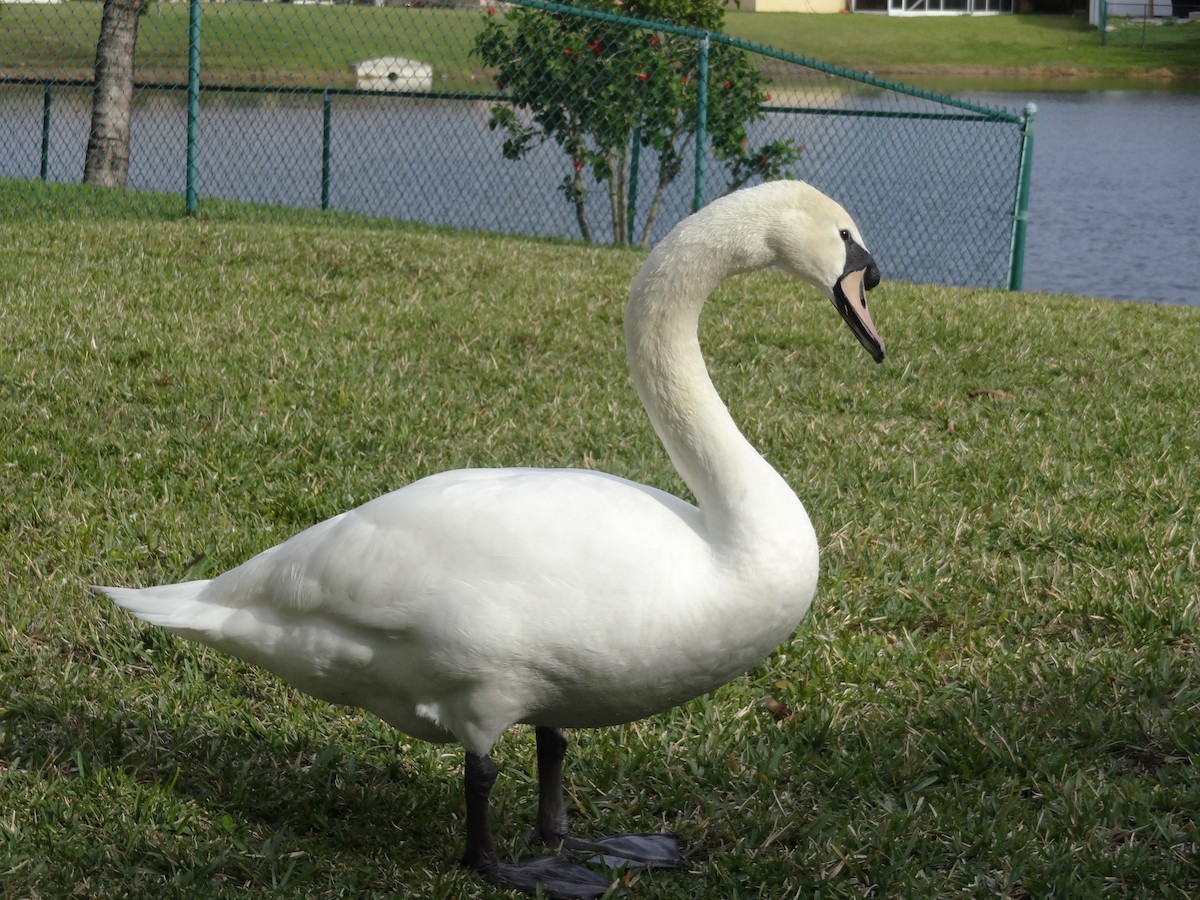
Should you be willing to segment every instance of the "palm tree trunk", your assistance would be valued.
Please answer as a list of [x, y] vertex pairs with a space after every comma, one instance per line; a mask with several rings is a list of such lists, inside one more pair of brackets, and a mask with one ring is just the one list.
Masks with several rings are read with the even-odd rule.
[[130, 141], [130, 126], [134, 81], [135, 50], [138, 22], [145, 0], [104, 0], [100, 34], [97, 46], [94, 74], [93, 110], [84, 167], [83, 183], [111, 187], [126, 187], [128, 180]]

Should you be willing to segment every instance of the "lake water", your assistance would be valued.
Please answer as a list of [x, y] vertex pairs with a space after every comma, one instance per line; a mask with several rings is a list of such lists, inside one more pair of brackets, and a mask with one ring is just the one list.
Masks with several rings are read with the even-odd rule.
[[1200, 121], [1200, 95], [1163, 92], [1103, 92], [1032, 94], [975, 94], [976, 100], [1016, 109], [1031, 100], [1037, 104], [1024, 289], [1200, 306]]
[[[1195, 173], [1196, 149], [1200, 144], [1200, 94], [1099, 91], [1082, 93], [970, 94], [969, 99], [1019, 112], [1030, 100], [1038, 105], [1023, 288], [1032, 291], [1059, 292], [1200, 306], [1200, 182]], [[430, 134], [455, 133], [446, 120], [456, 115], [486, 116], [486, 111], [447, 102], [417, 105], [400, 121], [371, 99], [336, 107], [333, 155], [358, 160], [352, 171], [337, 171], [331, 199], [335, 207], [400, 218], [429, 219], [431, 203], [441, 222], [502, 230], [514, 221], [514, 210], [489, 191], [489, 173], [511, 165], [499, 157], [499, 135], [483, 130], [467, 141], [430, 141]], [[288, 205], [320, 205], [320, 105], [255, 99], [250, 104], [211, 104], [201, 115], [200, 193]], [[41, 117], [41, 92], [0, 92], [0, 174], [36, 178]], [[55, 131], [48, 162], [52, 180], [78, 180], [81, 174], [89, 105], [84, 93], [55, 99]], [[537, 175], [521, 193], [521, 217], [532, 233], [578, 237], [573, 214], [558, 192], [556, 180]], [[182, 147], [184, 122], [178, 96], [156, 98], [135, 117], [134, 141]], [[134, 152], [130, 183], [155, 189], [183, 192], [183, 167], [174, 159], [160, 170], [146, 172], [147, 161], [164, 155]], [[892, 239], [904, 236], [902, 216], [891, 234], [865, 235], [881, 257]], [[878, 204], [887, 194], [888, 184], [870, 185], [871, 197], [848, 198], [850, 208]], [[253, 133], [253, 151], [232, 160], [218, 150], [244, 141]], [[540, 149], [549, 171], [561, 171], [560, 151], [552, 145]], [[808, 153], [804, 177], [823, 183], [815, 153]], [[921, 173], [908, 164], [895, 177], [920, 180]], [[431, 179], [427, 164], [432, 155], [438, 160], [438, 175]], [[1003, 226], [1004, 211], [998, 207], [988, 215]], [[870, 150], [868, 133], [865, 140], [843, 142]], [[914, 187], [892, 184], [897, 197]], [[941, 165], [934, 156], [922, 164]]]

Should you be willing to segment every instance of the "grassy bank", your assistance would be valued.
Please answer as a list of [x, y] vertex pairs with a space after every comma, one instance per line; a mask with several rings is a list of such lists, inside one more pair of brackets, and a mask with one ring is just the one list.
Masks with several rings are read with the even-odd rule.
[[[460, 465], [589, 465], [682, 491], [626, 380], [620, 330], [623, 297], [641, 254], [299, 215], [294, 223], [63, 219], [50, 213], [0, 225], [0, 422], [0, 895], [7, 897], [505, 897], [461, 872], [460, 752], [405, 739], [370, 717], [313, 702], [257, 670], [143, 627], [87, 592], [88, 582], [143, 584], [214, 574], [315, 521], [428, 473]], [[776, 656], [714, 694], [647, 722], [577, 735], [567, 781], [579, 832], [672, 828], [683, 836], [689, 872], [631, 875], [629, 897], [949, 896], [1188, 897], [1200, 892], [1200, 684], [1195, 397], [1200, 396], [1200, 317], [1194, 309], [884, 283], [873, 306], [891, 357], [874, 367], [823, 299], [772, 272], [730, 282], [707, 311], [703, 334], [715, 380], [745, 432], [805, 498], [825, 551], [814, 612]], [[497, 746], [501, 853], [522, 853], [534, 805], [530, 734], [515, 730]]]
[[[1148, 29], [1146, 47], [1137, 39], [1114, 36], [1111, 46], [1101, 46], [1097, 32], [1082, 16], [915, 17], [732, 13], [727, 15], [727, 30], [733, 35], [844, 66], [915, 83], [943, 87], [984, 83], [1052, 89], [1105, 85], [1151, 86], [1200, 80], [1200, 25], [1170, 25]], [[352, 86], [355, 62], [382, 55], [408, 55], [433, 65], [442, 89], [477, 88], [487, 80], [470, 81], [479, 64], [468, 56], [483, 15], [475, 11], [276, 4], [206, 4], [202, 19], [205, 83]], [[9, 75], [90, 77], [101, 4], [75, 2], [58, 6], [7, 4], [0, 8], [0, 70]], [[152, 3], [141, 21], [139, 40], [139, 72], [146, 80], [181, 78], [186, 70], [187, 4]]]
[[952, 89], [961, 85], [1048, 90], [1067, 90], [1114, 84], [1143, 88], [1200, 81], [1200, 25], [1173, 25], [1150, 28], [1147, 47], [1122, 38], [1102, 47], [1096, 28], [1089, 26], [1085, 16], [893, 17], [878, 15], [768, 15], [739, 13], [728, 15], [729, 31], [739, 36], [856, 69], [870, 71], [909, 83]]

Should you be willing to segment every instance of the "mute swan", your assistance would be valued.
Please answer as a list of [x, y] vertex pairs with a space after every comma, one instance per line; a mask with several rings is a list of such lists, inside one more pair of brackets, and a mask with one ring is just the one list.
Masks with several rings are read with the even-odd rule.
[[673, 835], [621, 835], [589, 841], [569, 837], [561, 782], [566, 728], [613, 725], [647, 717], [714, 689], [757, 663], [791, 635], [811, 604], [818, 576], [818, 545], [807, 514], [792, 490], [739, 432], [708, 377], [696, 335], [701, 306], [720, 281], [734, 274], [774, 265], [825, 291], [860, 342], [878, 363], [885, 352], [865, 303], [880, 274], [854, 223], [841, 206], [804, 182], [770, 182], [725, 196], [680, 223], [650, 254], [633, 283], [625, 317], [626, 347], [634, 385], [676, 469], [697, 498], [696, 506], [651, 487], [595, 471], [521, 468], [453, 471], [430, 476], [312, 527], [214, 579], [139, 589], [96, 587], [142, 620], [270, 669], [298, 688], [326, 701], [365, 708], [403, 732], [429, 741], [458, 741], [465, 747], [466, 864], [493, 882], [550, 896], [588, 898], [605, 893], [609, 880], [557, 854], [509, 865], [500, 862], [492, 839], [488, 798], [497, 770], [488, 753], [502, 732], [518, 722], [535, 726], [540, 788], [535, 836], [548, 845], [665, 867], [682, 864]]

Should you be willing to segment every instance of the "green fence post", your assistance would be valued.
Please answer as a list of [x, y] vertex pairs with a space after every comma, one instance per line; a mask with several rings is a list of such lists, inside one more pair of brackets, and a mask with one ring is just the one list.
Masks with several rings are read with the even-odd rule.
[[1107, 29], [1106, 25], [1107, 13], [1107, 4], [1106, 0], [1099, 0], [1098, 5], [1098, 25], [1100, 36], [1100, 42], [1102, 46], [1106, 44], [1106, 39]]
[[43, 95], [42, 124], [40, 166], [40, 179], [46, 182], [48, 175], [49, 140], [50, 136], [52, 92], [50, 83], [45, 83]]
[[1010, 290], [1020, 290], [1022, 285], [1024, 256], [1030, 184], [1030, 172], [1032, 161], [1033, 134], [1036, 105], [1032, 102], [1027, 104], [1020, 124], [1021, 134], [1021, 148], [1014, 211], [1008, 285]]
[[331, 119], [332, 99], [329, 89], [324, 89], [323, 95], [322, 144], [321, 193], [321, 210], [327, 210], [329, 206], [331, 158]]
[[198, 201], [196, 181], [198, 172], [198, 134], [200, 79], [200, 21], [201, 9], [200, 0], [190, 0], [189, 10], [187, 106], [187, 130], [185, 188], [185, 213], [190, 216], [196, 213]]
[[707, 141], [706, 136], [707, 113], [708, 75], [709, 34], [705, 33], [701, 40], [699, 50], [698, 76], [697, 117], [695, 136], [695, 170], [694, 193], [692, 207], [693, 211], [699, 210], [703, 205], [704, 199], [704, 165]]

